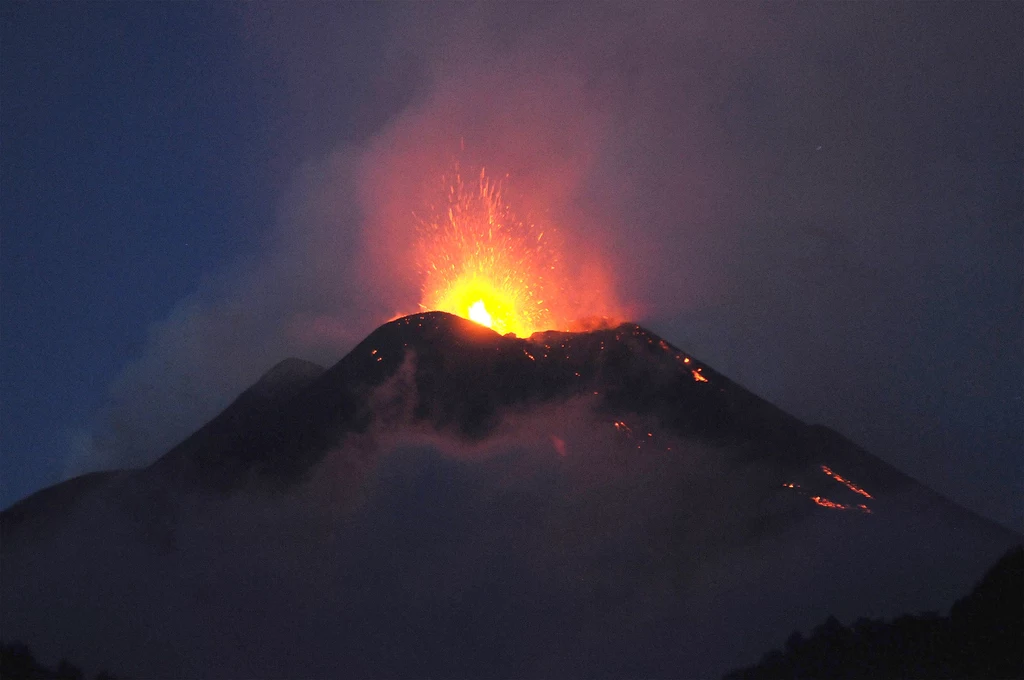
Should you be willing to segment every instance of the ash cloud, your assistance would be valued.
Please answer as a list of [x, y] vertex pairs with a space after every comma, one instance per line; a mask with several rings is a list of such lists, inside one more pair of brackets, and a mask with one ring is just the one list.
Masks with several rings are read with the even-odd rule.
[[244, 22], [256, 56], [253, 76], [282, 78], [290, 94], [279, 149], [298, 168], [281, 200], [281, 217], [256, 255], [209, 280], [152, 331], [150, 342], [112, 386], [110, 404], [73, 468], [147, 463], [199, 425], [278, 360], [293, 354], [328, 364], [393, 314], [414, 311], [419, 295], [411, 261], [415, 212], [429, 204], [453, 158], [504, 177], [521, 211], [558, 228], [569, 268], [583, 292], [605, 286], [588, 305], [613, 295], [625, 312], [796, 415], [833, 426], [937, 489], [1008, 524], [1018, 525], [1022, 416], [1021, 227], [1022, 85], [1009, 63], [1022, 55], [1019, 6], [874, 7], [520, 6], [435, 5], [377, 10], [311, 5], [301, 10], [249, 7]]

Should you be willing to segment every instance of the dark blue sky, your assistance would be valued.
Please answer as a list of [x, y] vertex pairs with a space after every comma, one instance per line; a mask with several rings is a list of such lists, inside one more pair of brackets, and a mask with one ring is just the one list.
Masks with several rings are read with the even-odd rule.
[[[69, 449], [92, 424], [107, 398], [107, 388], [127, 359], [142, 352], [149, 327], [226, 262], [251, 252], [274, 219], [275, 203], [290, 171], [311, 149], [313, 135], [345, 137], [353, 100], [332, 101], [337, 129], [304, 130], [281, 121], [288, 112], [283, 74], [260, 60], [266, 55], [247, 41], [245, 17], [236, 4], [7, 3], [3, 11], [2, 60], [2, 283], [2, 379], [0, 505], [4, 506], [34, 490], [62, 479]], [[374, 32], [357, 30], [365, 21], [381, 21], [372, 8], [353, 8], [353, 33], [368, 41]]]
[[240, 45], [237, 13], [227, 5], [5, 4], [2, 46], [2, 329], [2, 505], [59, 478], [75, 431], [87, 427], [106, 397], [106, 387], [128, 357], [140, 353], [149, 325], [166, 315], [173, 304], [194, 289], [198, 278], [247, 245], [272, 213], [263, 167], [273, 134], [276, 91], [271, 82], [257, 89]]
[[424, 165], [445, 164], [462, 138], [477, 160], [551, 200], [550, 214], [578, 244], [594, 245], [616, 267], [620, 294], [652, 328], [801, 418], [829, 424], [943, 493], [1007, 524], [1020, 523], [1022, 416], [1022, 61], [1020, 4], [741, 6], [723, 10], [664, 5], [638, 11], [580, 6], [248, 5], [163, 3], [5, 3], [0, 48], [0, 452], [0, 507], [98, 461], [141, 464], [211, 415], [284, 354], [332, 362], [373, 326], [409, 306], [405, 288], [364, 275], [377, 254], [368, 241], [389, 218], [417, 208], [388, 198]]

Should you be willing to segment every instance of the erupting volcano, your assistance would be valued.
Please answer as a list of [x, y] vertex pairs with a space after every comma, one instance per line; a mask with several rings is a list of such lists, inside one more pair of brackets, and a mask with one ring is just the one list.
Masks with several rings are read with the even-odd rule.
[[497, 184], [482, 173], [469, 185], [455, 172], [441, 206], [421, 222], [415, 253], [422, 284], [421, 311], [379, 326], [330, 369], [297, 359], [283, 360], [216, 417], [144, 469], [92, 473], [41, 491], [0, 513], [0, 629], [44, 653], [67, 655], [98, 667], [119, 667], [136, 677], [710, 677], [747, 662], [791, 632], [822, 620], [944, 608], [1020, 537], [964, 510], [826, 428], [802, 423], [646, 328], [601, 317], [614, 304], [600, 277], [581, 277], [558, 249], [563, 237], [515, 215]]
[[467, 185], [457, 168], [448, 182], [445, 204], [421, 221], [417, 246], [417, 266], [423, 278], [421, 308], [428, 311], [444, 311], [469, 319], [503, 334], [528, 336], [537, 331], [558, 329], [562, 326], [552, 309], [553, 302], [562, 298], [565, 288], [561, 260], [550, 236], [534, 224], [518, 217], [507, 203], [500, 186], [481, 171], [477, 181]]

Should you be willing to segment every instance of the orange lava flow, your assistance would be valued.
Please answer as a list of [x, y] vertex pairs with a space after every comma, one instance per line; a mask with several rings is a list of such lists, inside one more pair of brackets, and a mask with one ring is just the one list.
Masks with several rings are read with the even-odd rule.
[[466, 185], [457, 171], [447, 190], [446, 204], [428, 219], [421, 221], [415, 262], [423, 278], [421, 309], [449, 312], [477, 322], [502, 334], [512, 333], [521, 337], [556, 327], [549, 305], [562, 293], [560, 262], [557, 251], [539, 228], [518, 218], [504, 201], [500, 187], [481, 171], [478, 181]]
[[821, 468], [824, 473], [844, 485], [852, 491], [869, 499], [874, 498], [871, 494], [851, 481], [842, 477], [825, 465], [822, 465]]
[[848, 504], [838, 503], [819, 496], [810, 496], [811, 500], [818, 505], [824, 507], [832, 509], [845, 510], [857, 509], [866, 514], [871, 514], [871, 510], [866, 505], [860, 504], [855, 506]]

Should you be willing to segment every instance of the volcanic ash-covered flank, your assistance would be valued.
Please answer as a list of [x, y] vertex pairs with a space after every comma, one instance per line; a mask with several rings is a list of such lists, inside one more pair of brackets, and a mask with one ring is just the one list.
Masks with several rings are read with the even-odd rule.
[[0, 514], [1, 628], [40, 654], [139, 677], [528, 676], [709, 677], [748, 663], [796, 629], [808, 629], [832, 614], [846, 621], [948, 607], [1016, 537], [939, 497], [829, 430], [802, 424], [649, 331], [631, 323], [582, 333], [542, 332], [525, 339], [500, 335], [476, 323], [447, 313], [423, 313], [386, 323], [327, 371], [293, 360], [277, 366], [219, 415], [149, 468], [74, 481], [46, 490]]

